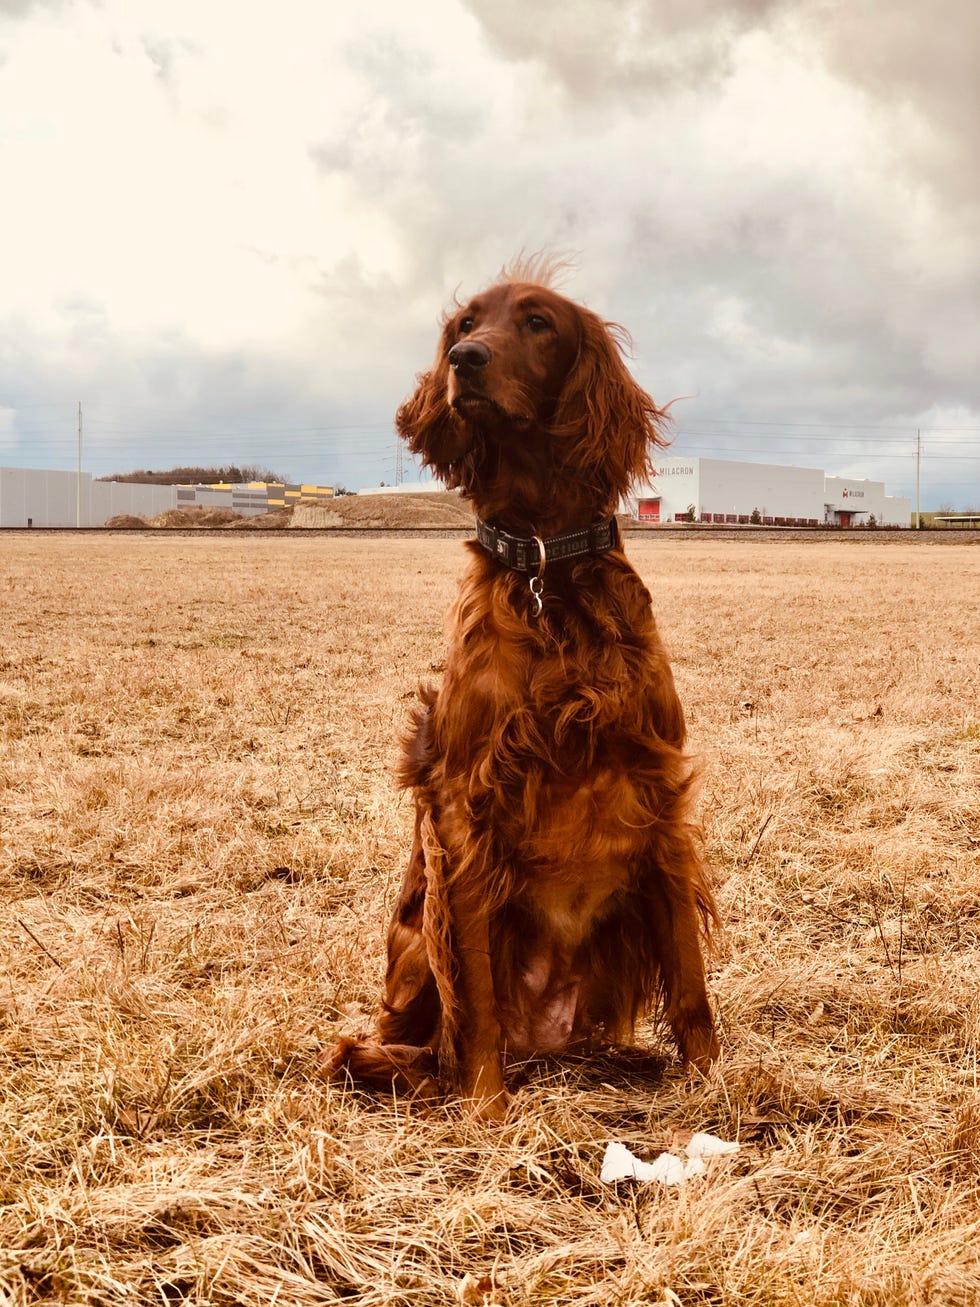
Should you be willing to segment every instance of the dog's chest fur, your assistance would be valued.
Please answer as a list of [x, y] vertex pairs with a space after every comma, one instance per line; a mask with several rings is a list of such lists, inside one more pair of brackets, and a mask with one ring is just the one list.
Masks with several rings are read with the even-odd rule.
[[537, 623], [524, 600], [525, 577], [502, 574], [489, 586], [463, 584], [452, 621], [446, 675], [433, 707], [433, 779], [444, 801], [439, 823], [449, 846], [481, 845], [485, 876], [542, 923], [558, 943], [574, 949], [626, 887], [657, 820], [654, 778], [645, 770], [652, 740], [683, 735], [683, 721], [656, 721], [657, 705], [665, 700], [656, 679], [670, 675], [642, 584], [623, 559], [611, 569], [612, 584], [588, 610], [569, 586], [567, 607]]

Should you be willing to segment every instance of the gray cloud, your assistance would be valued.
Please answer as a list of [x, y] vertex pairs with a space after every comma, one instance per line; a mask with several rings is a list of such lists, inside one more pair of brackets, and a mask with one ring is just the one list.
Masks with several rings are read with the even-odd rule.
[[830, 62], [895, 118], [896, 125], [905, 129], [902, 144], [919, 170], [942, 180], [944, 192], [969, 196], [974, 203], [980, 193], [980, 171], [977, 167], [977, 146], [980, 133], [980, 79], [977, 75], [977, 55], [980, 50], [980, 6], [943, 0], [925, 10], [916, 0], [895, 0], [883, 11], [847, 5], [818, 10], [820, 22], [816, 35]]
[[534, 62], [556, 79], [573, 100], [591, 101], [606, 98], [622, 102], [637, 97], [684, 91], [719, 81], [730, 69], [733, 37], [776, 16], [788, 0], [749, 0], [741, 5], [720, 0], [694, 0], [660, 3], [656, 0], [611, 0], [600, 6], [588, 0], [543, 0], [534, 7], [533, 23], [528, 21], [528, 6], [521, 0], [463, 0], [480, 23], [491, 46], [507, 59]]
[[64, 8], [68, 0], [0, 0], [0, 18], [6, 17], [21, 18], [33, 13], [47, 10], [57, 12]]
[[893, 149], [908, 159], [910, 184], [928, 176], [948, 197], [978, 201], [980, 171], [976, 166], [980, 109], [980, 82], [975, 65], [980, 44], [980, 7], [967, 0], [942, 0], [925, 10], [919, 0], [891, 0], [887, 7], [827, 4], [824, 0], [610, 0], [601, 7], [587, 0], [540, 0], [531, 23], [524, 0], [461, 0], [479, 22], [491, 48], [507, 60], [533, 63], [561, 86], [572, 104], [648, 104], [663, 96], [709, 94], [732, 73], [734, 44], [752, 31], [770, 32], [863, 91], [877, 110], [891, 119]]

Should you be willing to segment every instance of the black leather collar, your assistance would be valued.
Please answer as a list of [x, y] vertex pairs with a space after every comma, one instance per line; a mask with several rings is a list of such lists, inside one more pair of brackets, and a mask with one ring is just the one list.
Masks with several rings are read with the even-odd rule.
[[561, 560], [605, 553], [617, 546], [620, 540], [616, 518], [594, 523], [585, 528], [544, 539], [512, 535], [478, 518], [476, 524], [478, 542], [497, 560], [512, 569], [520, 572], [541, 575], [545, 566]]

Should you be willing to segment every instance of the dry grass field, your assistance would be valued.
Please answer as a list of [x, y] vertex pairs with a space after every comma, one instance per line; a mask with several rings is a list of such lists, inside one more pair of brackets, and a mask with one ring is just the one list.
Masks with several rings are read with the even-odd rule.
[[[794, 542], [648, 538], [627, 546], [652, 591], [704, 771], [701, 816], [726, 928], [716, 947], [710, 982], [723, 1033], [724, 1063], [709, 1080], [684, 1077], [652, 1024], [640, 1036], [665, 1061], [542, 1064], [518, 1090], [504, 1127], [475, 1127], [453, 1105], [424, 1112], [318, 1080], [314, 1057], [337, 1032], [367, 1025], [380, 987], [383, 928], [407, 851], [411, 812], [389, 781], [394, 748], [417, 680], [437, 675], [461, 548], [456, 540], [352, 540], [292, 535], [7, 535], [0, 539], [0, 1087], [0, 1303], [490, 1305], [976, 1304], [980, 1292], [980, 547], [902, 538]], [[614, 1139], [648, 1160], [700, 1129], [741, 1142], [741, 1150], [680, 1187], [599, 1183], [603, 1150]]]

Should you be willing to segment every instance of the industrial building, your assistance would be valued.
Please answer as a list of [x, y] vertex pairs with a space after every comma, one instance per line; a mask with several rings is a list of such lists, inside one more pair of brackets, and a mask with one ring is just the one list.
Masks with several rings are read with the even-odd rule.
[[910, 500], [886, 495], [884, 483], [864, 479], [834, 476], [815, 469], [694, 457], [661, 456], [656, 460], [654, 479], [638, 489], [629, 502], [629, 509], [641, 523], [665, 523], [690, 520], [711, 524], [744, 524], [852, 527], [862, 525], [910, 527], [912, 512]]
[[295, 502], [301, 498], [320, 499], [333, 497], [333, 487], [263, 483], [184, 486], [98, 481], [88, 473], [0, 467], [0, 528], [99, 527], [114, 516], [127, 515], [151, 518], [170, 509], [202, 505], [230, 508], [244, 516], [255, 516]]
[[300, 499], [321, 500], [334, 497], [333, 487], [304, 484], [250, 482], [246, 483], [177, 486], [176, 508], [185, 508], [192, 505], [205, 505], [213, 507], [227, 507], [245, 516], [253, 516], [296, 504]]

